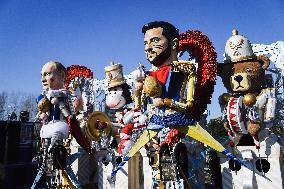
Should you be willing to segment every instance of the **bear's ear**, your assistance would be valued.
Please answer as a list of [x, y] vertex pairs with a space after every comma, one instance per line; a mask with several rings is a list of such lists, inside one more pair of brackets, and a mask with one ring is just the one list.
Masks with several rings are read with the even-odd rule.
[[221, 77], [224, 64], [225, 63], [218, 63], [217, 66], [217, 75]]
[[257, 55], [257, 60], [262, 64], [262, 68], [265, 70], [269, 67], [270, 63], [270, 61], [268, 57], [264, 55], [259, 55], [258, 57]]

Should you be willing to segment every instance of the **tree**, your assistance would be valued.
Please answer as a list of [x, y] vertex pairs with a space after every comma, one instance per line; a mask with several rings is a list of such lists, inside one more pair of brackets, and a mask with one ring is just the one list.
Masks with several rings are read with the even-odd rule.
[[222, 117], [217, 117], [219, 118], [211, 119], [210, 120], [208, 124], [207, 123], [208, 132], [217, 140], [222, 143], [228, 139], [228, 136], [226, 131], [224, 127], [223, 126], [223, 122]]
[[32, 119], [36, 116], [37, 112], [36, 96], [33, 94], [25, 94], [22, 96], [21, 103], [21, 104], [19, 108], [20, 111], [25, 111], [29, 112], [30, 119], [32, 122], [31, 118]]
[[5, 114], [5, 107], [7, 100], [7, 93], [8, 92], [4, 91], [0, 93], [0, 120], [4, 120]]
[[36, 95], [30, 93], [22, 92], [8, 92], [4, 91], [0, 93], [0, 120], [7, 120], [9, 115], [13, 113], [14, 111], [17, 116], [19, 116], [21, 111], [28, 111], [30, 115], [30, 120], [33, 121], [32, 117], [33, 118], [36, 116], [37, 112]]
[[272, 132], [279, 136], [283, 135], [284, 133], [283, 129], [284, 125], [284, 108], [283, 110], [284, 104], [284, 96], [283, 98], [284, 92], [284, 77], [282, 74], [282, 70], [280, 69], [276, 69], [272, 72], [276, 74], [276, 80], [275, 84], [276, 94], [275, 93], [276, 99], [276, 103], [275, 118], [273, 123], [273, 127], [271, 128]]

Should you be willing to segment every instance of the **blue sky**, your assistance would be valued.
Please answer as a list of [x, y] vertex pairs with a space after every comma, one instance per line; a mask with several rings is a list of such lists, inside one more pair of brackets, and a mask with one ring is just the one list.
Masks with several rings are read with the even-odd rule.
[[[197, 29], [208, 35], [215, 47], [218, 54], [218, 61], [221, 62], [225, 43], [230, 35], [233, 28], [237, 28], [241, 34], [246, 35], [252, 43], [270, 44], [277, 41], [284, 40], [284, 0], [261, 0], [257, 1], [251, 0], [213, 0], [203, 1], [199, 0], [161, 1], [135, 1], [111, 0], [113, 1], [61, 0], [0, 0], [0, 91], [22, 91], [36, 93], [40, 93], [41, 89], [40, 78], [40, 71], [43, 64], [50, 60], [57, 60], [68, 66], [75, 64], [84, 65], [92, 70], [96, 78], [104, 79], [104, 68], [111, 61], [119, 62], [124, 65], [125, 74], [129, 73], [136, 68], [139, 62], [149, 66], [144, 57], [143, 44], [143, 36], [140, 29], [145, 23], [156, 20], [163, 20], [173, 23], [181, 32], [193, 29]], [[217, 100], [218, 96], [225, 91], [219, 77], [215, 90], [212, 103], [209, 107], [212, 118], [220, 113]]]

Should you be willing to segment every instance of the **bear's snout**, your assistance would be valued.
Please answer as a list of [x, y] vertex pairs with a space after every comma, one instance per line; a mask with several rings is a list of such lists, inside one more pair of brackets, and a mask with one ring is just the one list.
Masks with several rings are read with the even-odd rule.
[[235, 76], [234, 75], [234, 80], [235, 80], [239, 83], [243, 80], [243, 76], [239, 75]]
[[241, 92], [246, 91], [251, 87], [250, 76], [246, 73], [237, 73], [232, 76], [231, 77], [231, 85], [232, 91], [237, 92]]

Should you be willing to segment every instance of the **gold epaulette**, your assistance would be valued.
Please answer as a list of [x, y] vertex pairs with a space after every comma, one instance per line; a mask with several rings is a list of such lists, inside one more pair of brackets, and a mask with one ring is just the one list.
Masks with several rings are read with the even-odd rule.
[[193, 62], [191, 61], [173, 61], [172, 66], [174, 72], [181, 72], [189, 74], [193, 74], [195, 72], [195, 68]]

